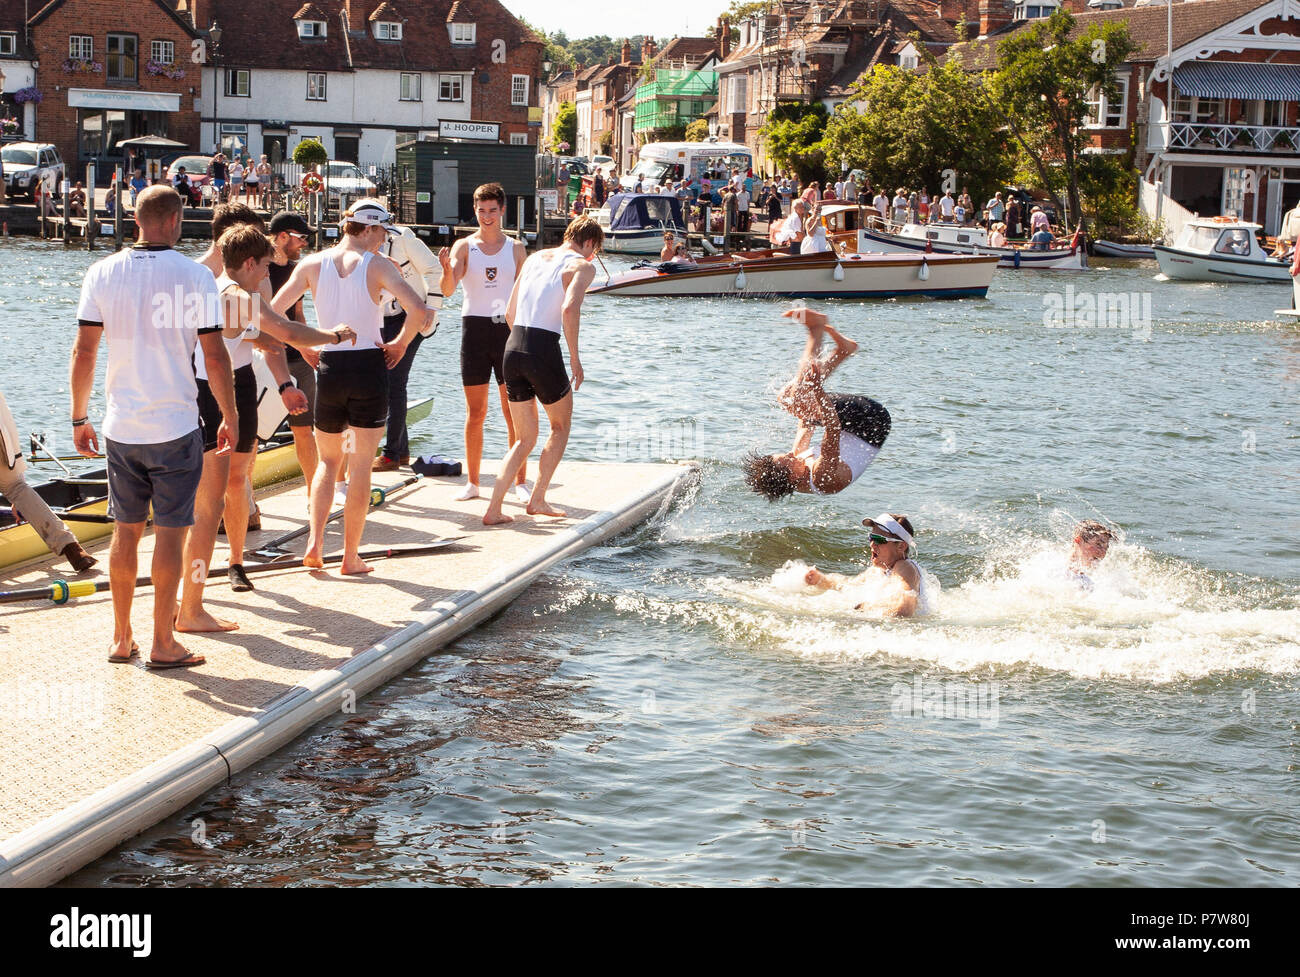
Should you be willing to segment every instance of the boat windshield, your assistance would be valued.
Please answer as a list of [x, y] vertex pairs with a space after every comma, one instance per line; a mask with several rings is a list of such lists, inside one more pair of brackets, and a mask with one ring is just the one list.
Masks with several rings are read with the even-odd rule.
[[7, 147], [0, 151], [0, 155], [4, 163], [13, 163], [21, 165], [36, 165], [36, 157], [34, 152], [29, 150]]
[[1248, 256], [1251, 251], [1251, 239], [1249, 233], [1243, 229], [1225, 230], [1215, 248], [1216, 253], [1240, 256]]
[[1202, 253], [1211, 253], [1222, 232], [1220, 228], [1189, 224], [1184, 227], [1177, 240], [1175, 247], [1180, 250], [1184, 250]]
[[638, 162], [633, 174], [644, 182], [657, 183], [661, 182], [670, 169], [670, 165], [662, 162], [644, 159]]

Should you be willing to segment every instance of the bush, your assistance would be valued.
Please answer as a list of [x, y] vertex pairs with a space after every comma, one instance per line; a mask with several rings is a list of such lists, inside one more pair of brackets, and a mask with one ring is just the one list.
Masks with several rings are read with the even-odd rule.
[[320, 141], [313, 139], [303, 139], [295, 148], [293, 152], [293, 159], [294, 163], [308, 170], [324, 164], [328, 161], [328, 154]]

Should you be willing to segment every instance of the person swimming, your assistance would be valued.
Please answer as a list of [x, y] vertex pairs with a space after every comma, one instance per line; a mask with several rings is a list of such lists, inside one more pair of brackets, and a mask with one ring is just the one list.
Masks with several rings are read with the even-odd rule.
[[1106, 556], [1114, 536], [1113, 531], [1098, 521], [1092, 520], [1080, 521], [1075, 527], [1073, 545], [1066, 571], [1068, 578], [1082, 589], [1089, 591], [1093, 589], [1094, 583], [1089, 574]]
[[[749, 453], [743, 461], [744, 477], [752, 490], [774, 501], [797, 492], [825, 495], [838, 494], [858, 479], [874, 459], [891, 429], [890, 413], [879, 403], [864, 396], [828, 393], [822, 384], [844, 360], [856, 353], [858, 346], [830, 327], [827, 316], [804, 307], [783, 313], [806, 326], [809, 338], [794, 379], [781, 390], [778, 402], [800, 422], [792, 451], [776, 454]], [[836, 347], [826, 358], [819, 358], [822, 340], [829, 335]], [[819, 450], [810, 448], [814, 426], [825, 428]]]
[[861, 524], [868, 529], [872, 565], [852, 579], [840, 574], [827, 574], [812, 566], [803, 577], [805, 584], [823, 589], [842, 590], [885, 578], [893, 584], [891, 591], [879, 602], [856, 604], [855, 610], [878, 610], [886, 617], [908, 617], [927, 614], [930, 609], [924, 574], [919, 565], [909, 554], [915, 545], [913, 528], [907, 516], [885, 512], [874, 519], [863, 519]]

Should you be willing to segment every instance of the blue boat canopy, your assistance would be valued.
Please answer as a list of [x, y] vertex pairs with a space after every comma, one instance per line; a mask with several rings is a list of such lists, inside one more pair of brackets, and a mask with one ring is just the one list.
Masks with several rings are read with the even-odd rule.
[[651, 194], [619, 193], [610, 197], [608, 203], [610, 214], [610, 229], [614, 231], [632, 231], [663, 227], [685, 228], [680, 200], [675, 197]]
[[1175, 85], [1184, 95], [1205, 98], [1260, 99], [1280, 101], [1300, 101], [1300, 65], [1205, 61], [1180, 65], [1175, 71]]

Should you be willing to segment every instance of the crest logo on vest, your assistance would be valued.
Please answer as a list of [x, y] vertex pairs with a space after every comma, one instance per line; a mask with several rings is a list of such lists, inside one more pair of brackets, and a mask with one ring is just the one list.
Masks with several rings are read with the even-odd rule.
[[485, 269], [487, 282], [495, 282], [497, 278], [498, 270], [496, 267], [489, 267]]

